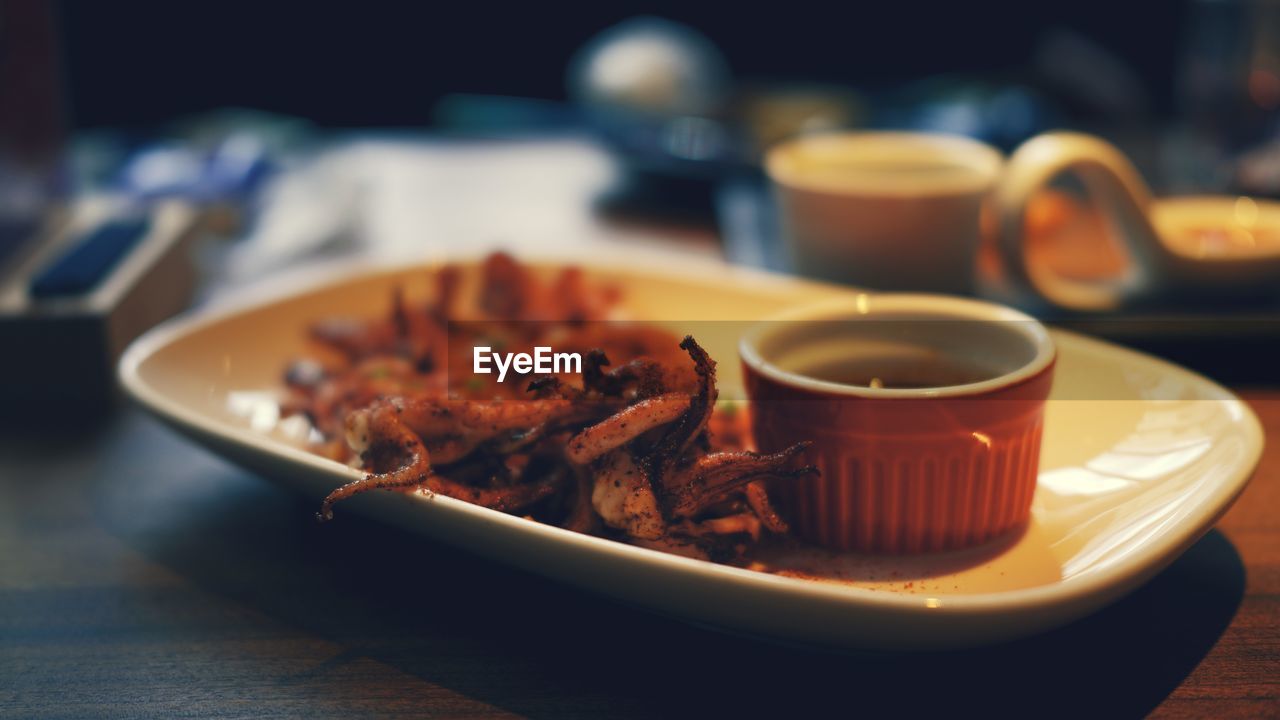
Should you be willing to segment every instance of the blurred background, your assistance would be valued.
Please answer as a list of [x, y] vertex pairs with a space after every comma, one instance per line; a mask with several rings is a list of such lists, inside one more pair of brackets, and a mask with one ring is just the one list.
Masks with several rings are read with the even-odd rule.
[[[771, 143], [802, 133], [845, 128], [890, 128], [963, 134], [1009, 151], [1043, 130], [1069, 128], [1095, 133], [1123, 149], [1157, 193], [1229, 193], [1264, 198], [1280, 196], [1280, 3], [1269, 0], [1185, 0], [1157, 2], [817, 4], [599, 3], [585, 5], [367, 2], [353, 5], [242, 3], [109, 3], [0, 0], [0, 339], [67, 354], [68, 325], [94, 328], [82, 347], [110, 358], [137, 332], [208, 294], [320, 257], [356, 253], [420, 255], [500, 245], [525, 252], [654, 244], [785, 271], [759, 160]], [[1215, 317], [1275, 308], [1255, 300], [1215, 308]]]
[[[828, 3], [740, 6], [729, 12], [711, 2], [595, 3], [579, 7], [514, 3], [501, 8], [485, 3], [450, 3], [446, 9], [421, 3], [365, 3], [357, 11], [236, 2], [187, 8], [170, 3], [114, 5], [63, 3], [55, 9], [75, 127], [161, 125], [176, 116], [239, 105], [306, 118], [325, 126], [430, 126], [442, 97], [461, 92], [567, 100], [566, 71], [575, 54], [602, 31], [641, 14], [685, 24], [717, 46], [735, 77], [830, 82], [866, 90], [883, 90], [931, 76], [966, 73], [1028, 83], [1050, 68], [1036, 67], [1038, 57], [1071, 36], [1124, 64], [1142, 96], [1127, 99], [1139, 110], [1171, 116], [1179, 93], [1175, 67], [1194, 36], [1194, 13], [1243, 13], [1248, 3], [1080, 3], [1042, 4], [866, 3], [852, 12], [833, 12]], [[1248, 53], [1242, 36], [1220, 38], [1220, 52]]]
[[[942, 130], [981, 137], [1007, 149], [1045, 127], [1071, 126], [1103, 134], [1131, 151], [1158, 189], [1223, 189], [1236, 185], [1275, 193], [1277, 180], [1251, 168], [1249, 151], [1264, 149], [1274, 136], [1280, 97], [1280, 7], [1267, 0], [1187, 0], [1146, 3], [877, 3], [834, 11], [826, 4], [802, 2], [727, 11], [711, 3], [600, 3], [587, 6], [379, 3], [336, 9], [236, 2], [205, 4], [4, 1], [4, 114], [9, 141], [44, 143], [89, 132], [107, 135], [129, 148], [228, 109], [252, 109], [320, 131], [384, 128], [489, 133], [568, 129], [592, 124], [591, 103], [722, 120], [727, 139], [699, 126], [683, 128], [689, 143], [759, 144], [817, 124]], [[597, 77], [582, 66], [593, 48], [639, 40], [606, 60]], [[753, 148], [701, 147], [684, 152], [710, 159], [749, 156]]]

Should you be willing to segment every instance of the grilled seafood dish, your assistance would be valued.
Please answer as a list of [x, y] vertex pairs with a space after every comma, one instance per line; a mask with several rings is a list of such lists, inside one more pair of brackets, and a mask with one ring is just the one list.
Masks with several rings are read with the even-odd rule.
[[[506, 254], [494, 254], [484, 262], [474, 303], [463, 303], [459, 269], [446, 266], [436, 277], [433, 296], [425, 306], [411, 307], [398, 290], [385, 317], [361, 320], [336, 319], [319, 322], [309, 331], [324, 359], [299, 359], [284, 373], [289, 395], [284, 412], [305, 415], [323, 439], [315, 451], [362, 468], [367, 475], [332, 492], [323, 502], [318, 517], [330, 520], [335, 502], [376, 488], [436, 493], [570, 529], [696, 557], [727, 561], [738, 558], [761, 537], [785, 535], [789, 528], [770, 501], [768, 485], [816, 472], [803, 462], [803, 443], [772, 455], [749, 451], [742, 412], [717, 412], [716, 363], [690, 335], [681, 339], [657, 327], [611, 320], [620, 297], [611, 288], [590, 286], [577, 268], [567, 268], [547, 284]], [[582, 355], [581, 373], [525, 374], [499, 382], [446, 368], [469, 367], [473, 348], [482, 345], [514, 350], [548, 346]]]

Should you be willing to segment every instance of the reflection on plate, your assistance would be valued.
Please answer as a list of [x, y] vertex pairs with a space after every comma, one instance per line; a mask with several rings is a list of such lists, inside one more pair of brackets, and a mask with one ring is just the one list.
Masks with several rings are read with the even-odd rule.
[[[1058, 626], [1103, 606], [1155, 574], [1208, 530], [1244, 487], [1262, 450], [1260, 425], [1245, 405], [1224, 389], [1176, 366], [1078, 335], [1058, 332], [1059, 365], [1047, 413], [1040, 479], [1030, 525], [1014, 538], [957, 553], [909, 558], [842, 556], [814, 549], [775, 549], [757, 558], [750, 570], [669, 555], [562, 530], [442, 497], [379, 493], [352, 499], [349, 508], [588, 589], [691, 621], [780, 639], [840, 647], [898, 649], [955, 647], [1003, 640]], [[271, 293], [241, 293], [238, 305], [178, 319], [148, 333], [129, 349], [119, 369], [124, 386], [145, 406], [199, 443], [318, 500], [335, 486], [359, 476], [358, 471], [307, 452], [307, 428], [279, 420], [273, 402], [282, 367], [305, 350], [304, 327], [318, 316], [379, 313], [393, 283], [420, 281], [429, 266], [322, 273], [272, 283]], [[855, 291], [682, 259], [678, 269], [646, 258], [587, 271], [622, 285], [631, 315], [665, 321], [752, 320], [792, 304], [856, 295]], [[703, 341], [719, 364], [726, 397], [741, 383], [731, 332]]]

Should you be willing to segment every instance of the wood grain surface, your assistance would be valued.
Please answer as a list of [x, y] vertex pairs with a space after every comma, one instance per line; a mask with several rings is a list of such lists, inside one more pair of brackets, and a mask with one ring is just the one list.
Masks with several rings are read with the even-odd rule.
[[313, 507], [191, 445], [132, 409], [91, 430], [9, 429], [0, 434], [0, 717], [335, 717], [339, 716], [602, 717], [812, 715], [824, 710], [859, 717], [937, 715], [1244, 717], [1280, 716], [1280, 390], [1245, 392], [1266, 427], [1268, 449], [1250, 487], [1216, 529], [1147, 586], [1092, 617], [1043, 636], [988, 649], [933, 655], [852, 657], [777, 646], [694, 628], [584, 594], [355, 517], [317, 527]]

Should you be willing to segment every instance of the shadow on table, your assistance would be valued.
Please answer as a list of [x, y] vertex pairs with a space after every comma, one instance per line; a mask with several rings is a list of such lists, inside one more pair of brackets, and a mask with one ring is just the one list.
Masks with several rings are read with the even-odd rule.
[[111, 531], [139, 551], [206, 590], [346, 648], [336, 658], [319, 658], [307, 678], [278, 678], [282, 682], [313, 682], [337, 664], [365, 656], [473, 699], [525, 715], [637, 715], [707, 713], [723, 717], [839, 707], [849, 712], [908, 715], [963, 710], [995, 715], [1143, 715], [1159, 704], [1200, 662], [1229, 623], [1244, 595], [1243, 563], [1229, 540], [1214, 530], [1150, 583], [1117, 604], [1063, 629], [1016, 643], [966, 652], [901, 656], [855, 657], [792, 648], [706, 631], [640, 612], [345, 513], [324, 527], [311, 521], [313, 509], [264, 482], [207, 459], [177, 473], [114, 473], [119, 483], [97, 487], [99, 515]]

